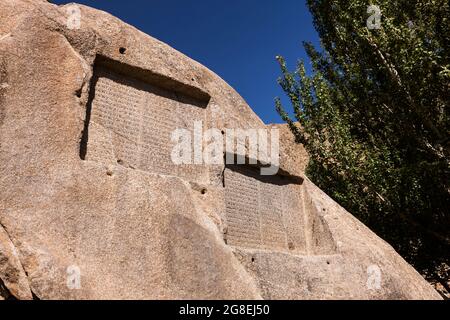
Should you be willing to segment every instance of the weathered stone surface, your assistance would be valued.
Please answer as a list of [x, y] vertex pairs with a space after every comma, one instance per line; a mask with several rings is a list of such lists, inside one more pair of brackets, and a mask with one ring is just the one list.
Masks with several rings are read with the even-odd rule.
[[[241, 97], [214, 73], [168, 46], [107, 14], [81, 5], [81, 29], [71, 30], [67, 27], [67, 6], [59, 7], [40, 0], [1, 0], [0, 9], [0, 281], [9, 295], [22, 299], [38, 298], [43, 299], [336, 299], [439, 299], [439, 294], [389, 246], [312, 184], [303, 174], [306, 158], [298, 155], [289, 135], [282, 133], [281, 175], [265, 178], [255, 177], [245, 165], [238, 169], [224, 165], [180, 168], [166, 167], [168, 133], [171, 128], [190, 127], [193, 120], [203, 120], [206, 128], [267, 128]], [[380, 287], [373, 280], [373, 268], [379, 272]], [[72, 281], [80, 270], [80, 282]]]
[[291, 174], [301, 176], [303, 175], [308, 164], [309, 157], [304, 147], [300, 144], [295, 143], [295, 137], [289, 129], [288, 124], [270, 124], [267, 128], [275, 128], [279, 130], [280, 142], [280, 162], [284, 170], [285, 170]]
[[14, 245], [10, 240], [7, 233], [0, 223], [0, 296], [7, 298], [11, 296], [21, 299], [26, 299], [28, 300], [32, 298], [32, 293], [31, 293], [27, 277], [21, 263], [17, 252]]

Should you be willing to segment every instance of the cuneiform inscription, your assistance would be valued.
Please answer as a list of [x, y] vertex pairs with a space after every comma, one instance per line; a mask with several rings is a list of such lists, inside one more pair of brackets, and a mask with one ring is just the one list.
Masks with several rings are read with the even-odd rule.
[[286, 183], [285, 178], [278, 176], [267, 177], [263, 179], [258, 177], [259, 171], [254, 169], [236, 165], [227, 167], [225, 171], [225, 196], [227, 233], [226, 237], [228, 245], [251, 248], [268, 249], [284, 251], [303, 251], [306, 245], [304, 228], [305, 224], [303, 214], [301, 198], [300, 185], [292, 183]]
[[183, 129], [192, 130], [195, 121], [205, 121], [206, 111], [195, 99], [184, 96], [180, 97], [177, 93], [168, 91], [129, 77], [118, 74], [104, 67], [96, 67], [94, 80], [95, 84], [89, 121], [87, 149], [85, 160], [89, 160], [109, 163], [115, 162], [134, 169], [170, 175], [177, 175], [195, 181], [207, 181], [207, 169], [202, 166], [191, 165], [177, 166], [170, 160], [174, 142], [171, 141], [171, 134], [176, 129]]

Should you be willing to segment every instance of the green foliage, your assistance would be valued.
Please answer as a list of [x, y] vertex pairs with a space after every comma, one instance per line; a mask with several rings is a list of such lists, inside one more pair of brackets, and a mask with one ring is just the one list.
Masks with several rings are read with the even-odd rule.
[[[295, 72], [289, 71], [283, 58], [277, 57], [282, 73], [279, 83], [289, 98], [293, 108], [294, 119], [285, 110], [279, 98], [275, 101], [277, 110], [290, 127], [298, 142], [303, 143], [311, 156], [307, 174], [315, 183], [392, 245], [397, 251], [424, 274], [434, 279], [450, 277], [438, 269], [449, 264], [450, 246], [450, 156], [450, 124], [448, 107], [450, 98], [450, 11], [448, 0], [363, 1], [359, 0], [307, 0], [322, 46], [320, 51], [307, 42], [303, 44], [313, 66], [313, 74], [308, 77], [303, 60], [299, 62]], [[381, 29], [369, 30], [365, 24], [369, 16], [367, 9], [371, 3], [381, 7]]]

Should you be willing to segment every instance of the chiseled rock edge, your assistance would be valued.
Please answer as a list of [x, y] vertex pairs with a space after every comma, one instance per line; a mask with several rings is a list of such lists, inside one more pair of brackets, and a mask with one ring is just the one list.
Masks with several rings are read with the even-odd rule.
[[[0, 131], [1, 189], [0, 204], [1, 248], [0, 277], [11, 294], [18, 298], [29, 299], [32, 291], [37, 298], [50, 299], [122, 298], [201, 299], [257, 299], [264, 298], [279, 299], [380, 298], [439, 299], [439, 295], [390, 247], [305, 178], [305, 192], [308, 197], [310, 210], [314, 210], [329, 229], [336, 244], [336, 254], [296, 257], [278, 253], [233, 249], [225, 245], [221, 237], [221, 218], [214, 212], [222, 210], [212, 200], [220, 193], [212, 186], [206, 196], [198, 192], [199, 187], [177, 178], [139, 172], [117, 167], [107, 176], [103, 165], [77, 160], [80, 133], [82, 129], [93, 63], [98, 54], [139, 68], [151, 70], [207, 92], [212, 98], [211, 107], [216, 113], [213, 126], [219, 127], [264, 128], [264, 124], [251, 110], [237, 93], [213, 73], [194, 61], [104, 12], [81, 6], [83, 17], [81, 30], [72, 31], [65, 28], [66, 9], [38, 0], [4, 0], [0, 5], [0, 50], [1, 54]], [[365, 289], [366, 267], [371, 264], [380, 265], [383, 277], [383, 289], [375, 292]], [[69, 290], [66, 285], [67, 267], [76, 264], [82, 271], [82, 290]], [[126, 55], [119, 55], [117, 47], [128, 47]], [[287, 171], [296, 170], [294, 165], [286, 165]], [[11, 282], [12, 274], [17, 274], [17, 283]], [[294, 284], [292, 274], [296, 274], [298, 282]], [[329, 266], [340, 265], [341, 271]], [[281, 265], [287, 271], [280, 272]], [[6, 272], [4, 266], [13, 270]]]

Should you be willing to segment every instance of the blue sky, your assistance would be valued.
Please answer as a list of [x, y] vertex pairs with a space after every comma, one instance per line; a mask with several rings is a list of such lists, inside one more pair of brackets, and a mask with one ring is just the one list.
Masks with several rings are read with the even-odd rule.
[[[128, 0], [78, 0], [77, 2], [109, 12], [146, 33], [170, 45], [214, 71], [238, 91], [265, 123], [278, 123], [282, 122], [274, 107], [274, 97], [284, 95], [276, 81], [280, 74], [275, 56], [280, 54], [286, 58], [292, 70], [297, 60], [307, 58], [300, 42], [304, 40], [311, 41], [318, 46], [318, 37], [313, 27], [311, 17], [304, 0]], [[53, 2], [59, 4], [74, 2], [57, 0]]]

